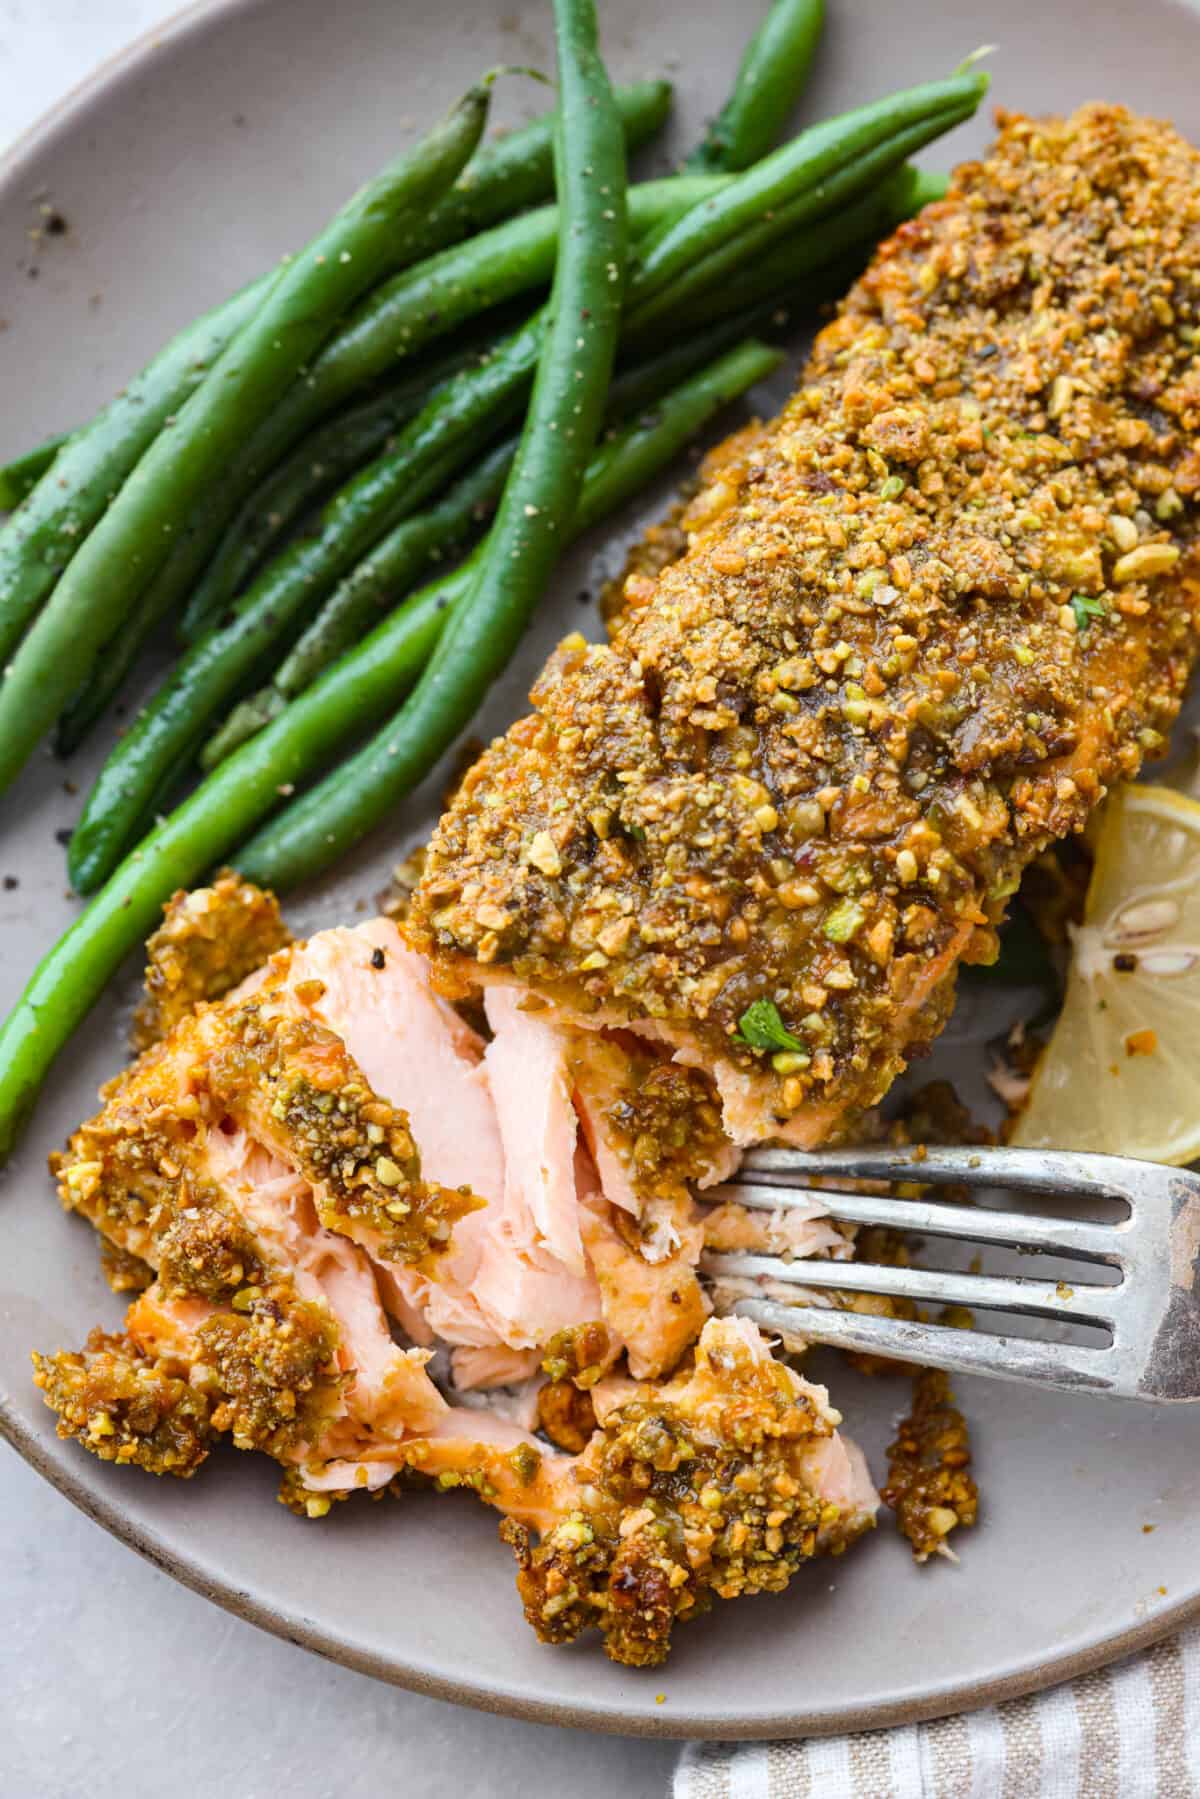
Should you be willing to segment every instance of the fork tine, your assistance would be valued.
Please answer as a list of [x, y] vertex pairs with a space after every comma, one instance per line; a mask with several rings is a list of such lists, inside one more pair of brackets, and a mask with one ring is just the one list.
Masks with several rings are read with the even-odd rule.
[[739, 1300], [732, 1309], [775, 1333], [876, 1355], [906, 1360], [956, 1373], [976, 1373], [1004, 1379], [1037, 1381], [1040, 1385], [1074, 1393], [1120, 1391], [1119, 1362], [1113, 1346], [1090, 1349], [1059, 1343], [1043, 1343], [1033, 1339], [993, 1336], [904, 1320], [857, 1315], [829, 1308], [781, 1305], [767, 1300]]
[[798, 1178], [834, 1175], [938, 1185], [964, 1183], [1031, 1192], [1056, 1193], [1066, 1189], [1096, 1197], [1115, 1196], [1127, 1199], [1143, 1165], [1121, 1157], [1058, 1151], [933, 1146], [928, 1152], [879, 1147], [851, 1148], [805, 1152], [776, 1148], [751, 1150], [743, 1159], [742, 1170], [765, 1183], [794, 1181]]
[[705, 1275], [745, 1278], [768, 1278], [801, 1286], [884, 1294], [943, 1304], [958, 1304], [1036, 1316], [1062, 1317], [1073, 1322], [1111, 1323], [1115, 1303], [1119, 1303], [1120, 1286], [1102, 1287], [1089, 1284], [1076, 1288], [1017, 1277], [994, 1277], [977, 1274], [812, 1259], [784, 1262], [774, 1257], [740, 1253], [703, 1255], [699, 1266]]
[[1069, 1219], [1053, 1219], [1030, 1214], [955, 1205], [937, 1201], [892, 1199], [889, 1195], [851, 1194], [835, 1189], [800, 1189], [762, 1183], [757, 1179], [752, 1183], [733, 1181], [706, 1191], [702, 1197], [707, 1202], [729, 1201], [760, 1210], [810, 1209], [814, 1201], [833, 1219], [860, 1224], [888, 1226], [897, 1230], [1074, 1256], [1095, 1262], [1119, 1263], [1129, 1230], [1129, 1220], [1111, 1224]]

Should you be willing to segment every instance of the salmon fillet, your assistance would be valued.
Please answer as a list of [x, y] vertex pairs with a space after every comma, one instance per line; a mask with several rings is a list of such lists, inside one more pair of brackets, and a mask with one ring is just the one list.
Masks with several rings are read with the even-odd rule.
[[[807, 1147], [847, 1131], [946, 1021], [959, 962], [993, 958], [996, 928], [1027, 864], [1053, 841], [1080, 829], [1107, 790], [1163, 748], [1197, 649], [1196, 495], [1200, 489], [1200, 157], [1168, 126], [1095, 104], [1062, 121], [1006, 117], [988, 160], [959, 169], [948, 196], [892, 237], [817, 341], [794, 398], [770, 426], [743, 434], [714, 461], [701, 492], [629, 575], [611, 643], [564, 642], [533, 691], [533, 711], [480, 756], [438, 827], [411, 908], [408, 932], [449, 994], [515, 983], [579, 1027], [633, 1031], [716, 1080], [726, 1131], [738, 1144], [778, 1136]], [[765, 1042], [741, 1026], [755, 1004], [775, 1025]]]
[[[489, 997], [493, 1035], [486, 1045], [428, 986], [427, 972], [387, 919], [283, 948], [220, 1001], [178, 1011], [187, 982], [170, 982], [177, 1020], [107, 1091], [103, 1108], [55, 1159], [61, 1197], [146, 1277], [119, 1333], [93, 1332], [82, 1351], [34, 1355], [36, 1381], [67, 1435], [105, 1460], [190, 1477], [220, 1438], [272, 1455], [282, 1466], [281, 1500], [311, 1519], [353, 1493], [409, 1484], [471, 1489], [501, 1513], [519, 1558], [521, 1591], [531, 1622], [551, 1642], [598, 1626], [613, 1658], [641, 1666], [664, 1658], [675, 1621], [700, 1614], [712, 1596], [779, 1588], [813, 1554], [841, 1551], [873, 1523], [878, 1497], [825, 1395], [776, 1362], [753, 1325], [707, 1318], [693, 1268], [702, 1242], [690, 1195], [661, 1173], [646, 1257], [626, 1186], [609, 1203], [579, 1132], [568, 1033], [502, 993]], [[499, 1408], [454, 1403], [453, 1389], [527, 1380], [546, 1359], [560, 1421], [574, 1415], [576, 1455], [559, 1453], [529, 1428], [540, 1416], [536, 1397]], [[677, 1364], [695, 1342], [694, 1361], [663, 1386], [610, 1383], [600, 1425], [587, 1392], [623, 1353], [634, 1376]], [[592, 1089], [594, 1130], [621, 1132], [623, 1088]], [[229, 893], [172, 902], [175, 919], [233, 918]], [[427, 1368], [436, 1339], [453, 1346], [455, 1379], [449, 1397]], [[713, 1497], [670, 1475], [682, 1461]], [[412, 1113], [387, 1095], [410, 1089]], [[399, 1341], [392, 1320], [422, 1341]], [[247, 918], [267, 915], [251, 894]]]

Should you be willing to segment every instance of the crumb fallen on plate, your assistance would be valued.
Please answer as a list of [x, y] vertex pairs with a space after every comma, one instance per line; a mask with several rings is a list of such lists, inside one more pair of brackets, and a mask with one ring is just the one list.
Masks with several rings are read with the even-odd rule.
[[148, 941], [144, 997], [134, 1018], [134, 1048], [141, 1050], [160, 1040], [201, 1001], [213, 1001], [224, 996], [267, 960], [268, 956], [291, 941], [274, 897], [225, 869], [209, 887], [175, 893], [164, 908], [163, 922]]
[[888, 1476], [880, 1496], [896, 1514], [899, 1529], [910, 1542], [915, 1559], [923, 1564], [933, 1553], [957, 1561], [946, 1540], [955, 1529], [976, 1523], [979, 1492], [970, 1471], [971, 1453], [968, 1426], [955, 1403], [948, 1376], [941, 1370], [925, 1369], [914, 1379], [913, 1404], [888, 1452]]

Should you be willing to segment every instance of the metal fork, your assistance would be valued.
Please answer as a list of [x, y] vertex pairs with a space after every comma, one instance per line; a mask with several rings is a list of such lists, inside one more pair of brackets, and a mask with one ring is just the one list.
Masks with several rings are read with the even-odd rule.
[[[704, 1198], [776, 1212], [817, 1202], [832, 1219], [1061, 1257], [1118, 1270], [1116, 1284], [1056, 1280], [738, 1253], [705, 1253], [700, 1268], [707, 1275], [879, 1294], [1104, 1327], [1112, 1339], [1102, 1347], [1010, 1336], [755, 1297], [740, 1298], [729, 1308], [774, 1332], [958, 1372], [1023, 1381], [1075, 1393], [1104, 1394], [1163, 1402], [1200, 1399], [1200, 1297], [1197, 1293], [1197, 1260], [1200, 1255], [1200, 1175], [1112, 1155], [1005, 1149], [932, 1148], [927, 1151], [865, 1148], [804, 1153], [778, 1148], [747, 1153], [734, 1181], [704, 1193]], [[1118, 1200], [1128, 1205], [1128, 1215], [1113, 1224], [804, 1185], [814, 1177], [1002, 1189], [1079, 1201]]]

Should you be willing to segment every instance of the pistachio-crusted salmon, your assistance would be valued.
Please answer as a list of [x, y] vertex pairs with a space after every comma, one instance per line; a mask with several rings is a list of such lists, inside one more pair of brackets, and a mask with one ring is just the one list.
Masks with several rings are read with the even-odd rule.
[[[682, 1070], [635, 1087], [610, 1045], [573, 1066], [571, 1033], [503, 994], [490, 996], [488, 1044], [429, 990], [425, 968], [386, 918], [270, 952], [258, 898], [227, 893], [173, 901], [172, 918], [241, 917], [246, 934], [229, 955], [266, 962], [217, 1003], [186, 1002], [187, 982], [170, 981], [176, 1021], [106, 1092], [104, 1107], [55, 1159], [63, 1204], [91, 1220], [122, 1261], [121, 1289], [137, 1291], [120, 1332], [92, 1331], [82, 1350], [34, 1355], [36, 1381], [66, 1435], [106, 1460], [188, 1478], [220, 1437], [273, 1456], [283, 1469], [280, 1499], [311, 1519], [352, 1494], [414, 1483], [472, 1490], [501, 1513], [520, 1560], [519, 1582], [530, 1621], [552, 1642], [598, 1625], [614, 1658], [639, 1665], [663, 1659], [675, 1620], [700, 1614], [711, 1595], [780, 1589], [813, 1554], [841, 1551], [873, 1522], [878, 1495], [823, 1393], [774, 1360], [755, 1328], [740, 1320], [710, 1320], [694, 1272], [702, 1235], [683, 1174], [714, 1173], [721, 1153], [712, 1119], [690, 1147], [678, 1131], [681, 1099], [694, 1085]], [[542, 1378], [542, 1393], [483, 1406], [454, 1403], [459, 1390]], [[604, 1147], [616, 1199], [611, 1201], [578, 1127], [576, 1081], [588, 1082], [590, 1141]], [[436, 1341], [451, 1348], [453, 1378], [443, 1392], [427, 1366]], [[680, 1370], [661, 1388], [610, 1374], [621, 1354], [632, 1377]], [[636, 1124], [659, 1129], [657, 1149], [636, 1151]], [[607, 1373], [601, 1426], [590, 1395]]]
[[[959, 962], [992, 959], [996, 926], [1025, 866], [1053, 840], [1079, 830], [1106, 790], [1163, 747], [1197, 648], [1196, 508], [1200, 471], [1200, 157], [1168, 126], [1095, 104], [1059, 121], [1007, 116], [988, 160], [959, 169], [948, 196], [891, 238], [816, 344], [797, 393], [771, 427], [742, 437], [685, 512], [687, 551], [634, 570], [610, 644], [563, 643], [533, 692], [533, 711], [481, 755], [437, 829], [408, 925], [448, 993], [516, 982], [579, 1024], [630, 1028], [715, 1077], [727, 1132], [739, 1143], [777, 1135], [807, 1146], [846, 1130], [947, 1018]], [[771, 1026], [744, 1039], [739, 1024], [756, 1001]]]
[[860, 1451], [839, 1436], [827, 1393], [774, 1359], [754, 1324], [733, 1318], [708, 1321], [696, 1345], [695, 1366], [684, 1376], [652, 1388], [617, 1380], [595, 1388], [599, 1427], [559, 1488], [559, 1517], [534, 1548], [527, 1528], [514, 1521], [503, 1528], [521, 1564], [518, 1584], [528, 1620], [546, 1641], [566, 1643], [590, 1627], [600, 1627], [612, 1659], [635, 1666], [653, 1666], [666, 1659], [674, 1622], [699, 1616], [718, 1597], [783, 1590], [800, 1565], [820, 1553], [840, 1554], [874, 1523], [877, 1498]]
[[[528, 1434], [536, 1416], [555, 1445], [582, 1452], [597, 1424], [589, 1390], [622, 1356], [636, 1382], [685, 1364], [710, 1310], [694, 1274], [702, 1241], [716, 1233], [776, 1224], [723, 1205], [700, 1217], [686, 1183], [719, 1177], [730, 1157], [694, 1077], [613, 1040], [575, 1034], [501, 993], [488, 996], [492, 1037], [487, 1046], [429, 989], [425, 967], [386, 919], [332, 930], [273, 955], [220, 1004], [196, 1003], [106, 1091], [106, 1106], [55, 1159], [64, 1205], [90, 1219], [129, 1272], [117, 1285], [138, 1291], [119, 1334], [93, 1331], [82, 1351], [35, 1356], [36, 1379], [66, 1434], [105, 1459], [184, 1477], [196, 1472], [218, 1436], [274, 1456], [285, 1470], [281, 1496], [293, 1509], [321, 1517], [333, 1499], [412, 1476], [475, 1488], [520, 1528], [550, 1535], [598, 1502], [572, 1487], [577, 1471]], [[840, 1493], [855, 1453], [839, 1439], [820, 1448], [800, 1511], [838, 1525], [818, 1546], [849, 1542], [874, 1514], [870, 1485], [858, 1480], [849, 1512]], [[742, 1370], [791, 1417], [791, 1384], [747, 1326], [706, 1340], [708, 1364], [735, 1375], [727, 1397], [741, 1405]], [[454, 1406], [425, 1372], [429, 1346], [451, 1345], [454, 1389], [512, 1385], [542, 1371], [552, 1378], [539, 1395], [490, 1413]], [[785, 1241], [794, 1254], [845, 1252], [850, 1246], [826, 1223], [805, 1220]], [[637, 1405], [667, 1405], [689, 1374], [667, 1387], [637, 1386]], [[598, 1548], [586, 1558], [594, 1594], [580, 1618], [603, 1609]], [[587, 1528], [610, 1538], [623, 1518], [610, 1499]], [[632, 1385], [608, 1381], [607, 1415]], [[394, 1339], [389, 1315], [416, 1341], [407, 1349]], [[382, 1092], [403, 1092], [413, 1111], [401, 1113]], [[211, 901], [201, 892], [187, 911], [206, 917]], [[652, 1587], [663, 1573], [661, 1557], [644, 1568]], [[781, 1562], [771, 1580], [785, 1581], [796, 1560]], [[250, 932], [262, 907], [244, 909]]]
[[[338, 1497], [416, 1479], [471, 1488], [505, 1515], [528, 1618], [552, 1642], [597, 1625], [616, 1660], [651, 1665], [711, 1597], [780, 1588], [810, 1555], [845, 1548], [872, 1520], [877, 1496], [823, 1391], [802, 1381], [743, 1319], [707, 1316], [737, 1296], [699, 1286], [701, 1244], [847, 1257], [854, 1245], [818, 1209], [779, 1220], [697, 1203], [736, 1163], [738, 1143], [775, 1135], [810, 1144], [851, 1126], [947, 1015], [958, 961], [989, 956], [1005, 902], [1029, 861], [1163, 744], [1197, 646], [1194, 500], [1200, 491], [1200, 160], [1169, 128], [1092, 106], [1065, 121], [1006, 120], [991, 159], [960, 171], [949, 197], [895, 236], [818, 342], [800, 390], [777, 422], [743, 432], [710, 459], [700, 490], [647, 547], [627, 579], [610, 646], [564, 645], [534, 694], [535, 712], [484, 754], [440, 825], [403, 937], [387, 919], [288, 945], [270, 903], [235, 882], [176, 903], [153, 953], [153, 1048], [116, 1084], [60, 1165], [64, 1198], [111, 1239], [121, 1289], [138, 1291], [122, 1332], [39, 1360], [37, 1378], [64, 1431], [106, 1458], [186, 1476], [221, 1432], [282, 1462], [286, 1503], [317, 1517]], [[935, 1381], [902, 1431], [889, 1489], [921, 1554], [975, 1514], [962, 1422]], [[217, 941], [235, 916], [244, 940]]]
[[142, 1050], [161, 1038], [200, 1003], [220, 999], [290, 940], [275, 897], [225, 870], [208, 887], [176, 892], [165, 906], [163, 923], [148, 941], [144, 999], [135, 1016], [134, 1046]]

